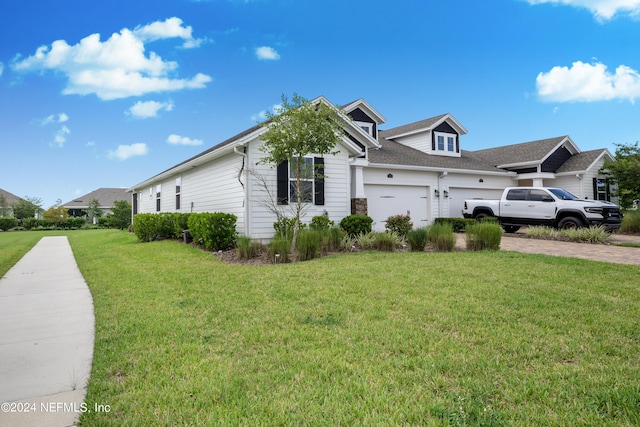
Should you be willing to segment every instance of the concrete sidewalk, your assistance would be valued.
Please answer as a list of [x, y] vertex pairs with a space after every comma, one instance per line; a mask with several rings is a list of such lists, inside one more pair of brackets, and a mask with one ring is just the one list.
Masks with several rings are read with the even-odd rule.
[[78, 268], [66, 236], [42, 238], [0, 281], [0, 426], [48, 426], [57, 427], [73, 425], [84, 408], [82, 404], [84, 399], [92, 362], [94, 338], [94, 317], [92, 296]]

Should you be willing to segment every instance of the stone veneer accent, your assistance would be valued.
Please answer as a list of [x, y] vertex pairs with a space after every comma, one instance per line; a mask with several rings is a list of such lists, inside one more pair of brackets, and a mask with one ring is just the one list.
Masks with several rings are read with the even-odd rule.
[[368, 215], [368, 207], [367, 198], [352, 198], [351, 201], [351, 213], [354, 214], [364, 215]]

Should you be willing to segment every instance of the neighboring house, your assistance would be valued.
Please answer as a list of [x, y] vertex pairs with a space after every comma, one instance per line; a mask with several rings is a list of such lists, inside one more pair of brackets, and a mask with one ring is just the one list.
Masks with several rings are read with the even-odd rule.
[[[614, 160], [606, 149], [581, 152], [572, 140], [567, 136], [477, 151], [462, 150], [462, 137], [468, 132], [452, 115], [446, 114], [387, 130], [379, 129], [386, 119], [365, 101], [361, 99], [339, 108], [353, 120], [345, 124], [343, 141], [336, 147], [337, 154], [322, 157], [309, 153], [308, 162], [321, 166], [324, 179], [309, 179], [307, 185], [313, 202], [307, 203], [303, 220], [309, 222], [314, 215], [327, 215], [337, 223], [351, 213], [366, 213], [374, 219], [374, 229], [383, 230], [388, 216], [409, 213], [415, 227], [429, 225], [438, 217], [460, 217], [464, 200], [468, 198], [498, 198], [505, 187], [522, 185], [553, 186], [563, 187], [580, 197], [610, 200], [610, 187], [598, 172], [605, 160]], [[271, 238], [274, 232], [273, 225], [276, 218], [269, 205], [277, 205], [285, 214], [292, 194], [291, 175], [287, 164], [266, 166], [258, 163], [263, 156], [260, 137], [266, 128], [255, 126], [130, 188], [134, 213], [219, 211], [236, 214], [238, 231], [253, 238]], [[324, 97], [311, 100], [331, 105]]]
[[86, 216], [86, 210], [89, 206], [89, 202], [94, 199], [98, 200], [100, 208], [104, 215], [112, 213], [111, 210], [115, 202], [123, 200], [128, 201], [130, 200], [130, 196], [127, 192], [127, 188], [100, 188], [64, 204], [63, 207], [68, 210], [70, 216], [80, 217], [81, 216]]
[[0, 216], [13, 216], [13, 210], [11, 206], [19, 201], [21, 198], [5, 190], [0, 188]]

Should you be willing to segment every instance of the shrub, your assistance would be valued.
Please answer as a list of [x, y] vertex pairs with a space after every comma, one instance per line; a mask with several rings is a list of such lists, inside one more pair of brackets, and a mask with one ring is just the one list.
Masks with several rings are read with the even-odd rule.
[[347, 251], [353, 251], [357, 244], [357, 238], [348, 234], [344, 233], [341, 243], [341, 246], [342, 250]]
[[464, 232], [467, 226], [478, 222], [474, 219], [470, 218], [436, 218], [433, 224], [452, 224], [453, 232], [456, 233]]
[[6, 231], [17, 226], [18, 224], [18, 220], [12, 217], [0, 217], [0, 230], [5, 231]]
[[253, 241], [250, 237], [245, 236], [241, 236], [237, 238], [236, 243], [238, 251], [237, 252], [237, 258], [246, 260], [251, 259], [257, 256], [260, 252], [262, 247], [261, 243], [257, 241]]
[[44, 225], [44, 221], [40, 220], [39, 219], [30, 217], [31, 218], [26, 218], [22, 221], [22, 225], [26, 230], [30, 230]]
[[499, 250], [501, 238], [503, 233], [503, 231], [500, 225], [488, 222], [485, 223], [481, 222], [466, 226], [466, 244], [467, 250], [475, 251], [482, 250]]
[[454, 233], [452, 224], [448, 223], [444, 223], [440, 224], [432, 224], [427, 230], [427, 241], [436, 251], [451, 252], [455, 250], [456, 244], [456, 237]]
[[375, 243], [375, 237], [373, 233], [369, 232], [365, 233], [366, 232], [362, 232], [355, 236], [355, 241], [359, 247], [363, 250], [373, 250]]
[[214, 213], [192, 213], [188, 218], [188, 225], [190, 233], [195, 241], [202, 244], [205, 249], [217, 251], [220, 250], [226, 250], [234, 247], [237, 235], [236, 226], [237, 217], [232, 214], [218, 212]]
[[398, 234], [403, 237], [406, 237], [408, 233], [412, 228], [413, 224], [409, 215], [397, 215], [388, 217], [386, 221], [385, 228], [389, 231], [394, 232]]
[[304, 261], [313, 259], [317, 257], [320, 246], [320, 232], [313, 230], [301, 230], [298, 235], [296, 243], [296, 249], [298, 253], [298, 258], [300, 261]]
[[289, 262], [289, 258], [290, 242], [286, 237], [280, 235], [276, 235], [267, 246], [267, 253], [270, 259], [274, 261], [274, 262], [283, 263]]
[[344, 237], [346, 233], [339, 227], [332, 226], [328, 229], [320, 232], [321, 249], [328, 252], [339, 251], [342, 247], [342, 242]]
[[416, 229], [410, 230], [407, 234], [407, 239], [411, 251], [416, 252], [424, 251], [425, 247], [427, 243], [427, 235], [428, 229], [425, 227], [421, 227]]
[[640, 210], [634, 210], [632, 211], [626, 211], [622, 220], [621, 227], [619, 231], [622, 233], [633, 234], [640, 234]]
[[[295, 218], [283, 217], [277, 221], [273, 225], [276, 236], [283, 236], [288, 239], [292, 239], [293, 234], [293, 230], [295, 223]], [[300, 230], [306, 228], [306, 224], [300, 222], [299, 227]]]
[[139, 241], [144, 242], [150, 242], [154, 240], [159, 236], [157, 224], [158, 220], [158, 214], [143, 213], [145, 214], [138, 214], [134, 216], [134, 228], [135, 234]]
[[553, 228], [545, 226], [530, 226], [525, 229], [525, 234], [527, 237], [543, 239], [556, 239], [560, 236], [560, 232]]
[[342, 219], [340, 223], [340, 227], [348, 234], [351, 236], [357, 236], [363, 233], [365, 234], [371, 232], [371, 227], [373, 222], [372, 218], [366, 215], [361, 215], [353, 214], [355, 215], [350, 215]]
[[314, 216], [311, 221], [310, 226], [311, 230], [322, 231], [328, 230], [334, 226], [334, 221], [329, 220], [328, 216], [322, 215], [318, 216]]

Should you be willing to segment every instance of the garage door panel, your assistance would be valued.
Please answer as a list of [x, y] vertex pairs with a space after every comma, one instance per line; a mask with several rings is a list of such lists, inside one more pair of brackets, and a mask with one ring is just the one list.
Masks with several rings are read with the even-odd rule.
[[484, 189], [462, 188], [451, 187], [449, 190], [449, 217], [462, 217], [462, 211], [464, 203], [464, 200], [477, 198], [484, 199], [498, 199], [501, 197], [503, 190], [499, 189]]
[[415, 227], [425, 226], [429, 224], [428, 205], [428, 187], [414, 186], [365, 185], [365, 194], [367, 195], [369, 216], [374, 219], [374, 229], [378, 231], [384, 230], [387, 218], [394, 215], [401, 215], [409, 214]]

